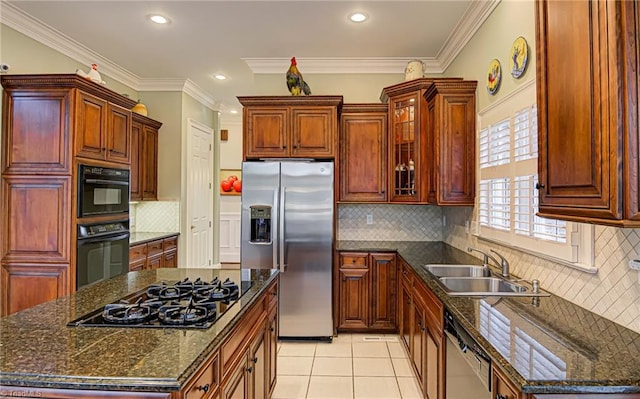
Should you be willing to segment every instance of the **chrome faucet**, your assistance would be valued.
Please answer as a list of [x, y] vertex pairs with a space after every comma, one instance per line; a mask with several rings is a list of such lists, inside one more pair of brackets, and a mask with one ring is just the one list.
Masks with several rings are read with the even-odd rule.
[[506, 278], [509, 277], [509, 264], [507, 260], [501, 255], [499, 253], [492, 249], [490, 251], [497, 255], [501, 259], [499, 261], [491, 255], [483, 251], [476, 248], [468, 247], [468, 252], [472, 252], [475, 251], [481, 253], [483, 256], [483, 273], [485, 277], [490, 274], [489, 267], [489, 259], [493, 260], [497, 266], [501, 267], [502, 270], [501, 275]]

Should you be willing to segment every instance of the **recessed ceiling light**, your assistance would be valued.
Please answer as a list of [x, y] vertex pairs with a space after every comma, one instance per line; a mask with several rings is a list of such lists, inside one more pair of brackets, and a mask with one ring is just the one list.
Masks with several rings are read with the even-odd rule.
[[214, 77], [218, 80], [225, 80], [228, 78], [225, 75], [221, 74], [215, 74]]
[[231, 114], [236, 114], [239, 112], [237, 110], [233, 109], [229, 111]]
[[358, 23], [363, 22], [368, 18], [366, 14], [359, 12], [355, 12], [350, 15], [349, 18], [352, 22], [354, 22]]
[[159, 24], [165, 24], [169, 22], [168, 18], [165, 17], [161, 15], [152, 15], [148, 18], [153, 22]]

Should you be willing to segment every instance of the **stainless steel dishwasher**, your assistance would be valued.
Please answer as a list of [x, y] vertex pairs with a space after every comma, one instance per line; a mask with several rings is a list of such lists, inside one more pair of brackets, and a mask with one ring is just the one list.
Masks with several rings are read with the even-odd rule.
[[491, 359], [449, 311], [445, 309], [444, 318], [446, 339], [446, 399], [467, 399], [471, 398], [486, 399], [491, 399]]

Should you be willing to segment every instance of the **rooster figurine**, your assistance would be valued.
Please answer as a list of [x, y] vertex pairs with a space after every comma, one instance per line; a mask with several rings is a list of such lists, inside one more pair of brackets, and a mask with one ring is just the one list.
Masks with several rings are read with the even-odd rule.
[[292, 95], [297, 96], [303, 93], [306, 95], [310, 95], [311, 91], [297, 67], [297, 63], [295, 57], [291, 57], [291, 65], [286, 74], [287, 87]]

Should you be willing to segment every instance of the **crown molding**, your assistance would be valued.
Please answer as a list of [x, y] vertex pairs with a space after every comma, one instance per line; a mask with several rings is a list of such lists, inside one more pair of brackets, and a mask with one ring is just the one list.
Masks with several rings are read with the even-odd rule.
[[472, 2], [468, 9], [453, 30], [451, 35], [447, 39], [438, 53], [436, 57], [440, 64], [443, 71], [446, 70], [476, 33], [500, 2], [502, 0], [477, 0]]
[[189, 79], [187, 79], [184, 84], [183, 91], [185, 93], [202, 103], [202, 104], [215, 111], [219, 111], [220, 103], [216, 99], [212, 97], [193, 81]]
[[18, 8], [11, 3], [4, 1], [0, 1], [0, 22], [21, 33], [77, 61], [82, 64], [90, 66], [93, 63], [98, 63], [101, 73], [109, 76], [126, 85], [136, 89], [140, 78], [134, 74], [101, 55], [28, 14]]
[[138, 83], [136, 89], [140, 91], [182, 91], [186, 83], [186, 79], [155, 78], [141, 78]]
[[[404, 73], [408, 61], [415, 59], [421, 60], [425, 65], [425, 71], [428, 73], [442, 73], [439, 61], [433, 58], [415, 57], [411, 58], [389, 57], [332, 58], [303, 58], [297, 57], [298, 62], [304, 65], [304, 72], [308, 74], [343, 74], [347, 73], [388, 74]], [[290, 65], [290, 58], [243, 58], [254, 74], [279, 74], [288, 69]]]

